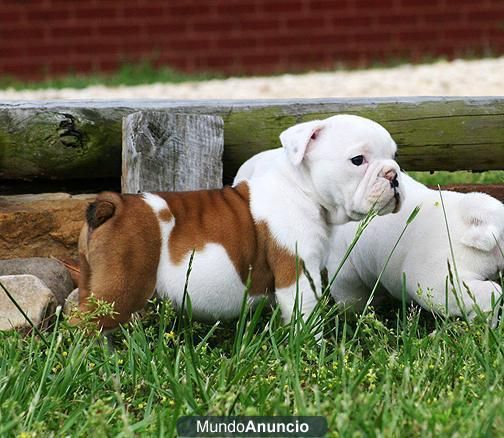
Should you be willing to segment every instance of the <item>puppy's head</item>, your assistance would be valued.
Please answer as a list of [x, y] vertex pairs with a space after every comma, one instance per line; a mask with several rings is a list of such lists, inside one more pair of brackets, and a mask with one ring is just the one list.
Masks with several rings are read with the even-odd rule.
[[331, 213], [331, 222], [337, 224], [353, 220], [360, 220], [373, 209], [382, 214], [398, 212], [404, 196], [401, 183], [399, 166], [394, 160], [397, 147], [387, 130], [377, 123], [368, 119], [352, 115], [337, 115], [327, 119], [307, 122], [296, 125], [284, 131], [280, 136], [281, 143], [286, 150], [290, 163], [302, 173], [322, 205]]

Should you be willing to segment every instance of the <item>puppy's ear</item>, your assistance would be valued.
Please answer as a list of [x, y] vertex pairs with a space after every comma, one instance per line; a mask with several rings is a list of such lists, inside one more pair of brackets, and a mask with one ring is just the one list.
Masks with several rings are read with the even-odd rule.
[[280, 140], [282, 145], [286, 150], [288, 156], [293, 165], [297, 166], [301, 163], [308, 150], [308, 147], [315, 143], [323, 127], [323, 122], [319, 120], [316, 120], [295, 125], [282, 132], [280, 135]]

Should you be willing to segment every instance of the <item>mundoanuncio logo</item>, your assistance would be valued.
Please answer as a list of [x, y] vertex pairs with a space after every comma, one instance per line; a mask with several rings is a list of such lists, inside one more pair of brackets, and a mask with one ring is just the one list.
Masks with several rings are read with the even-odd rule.
[[225, 437], [229, 436], [238, 437], [320, 437], [325, 435], [327, 431], [327, 420], [323, 417], [311, 417], [305, 416], [301, 417], [287, 416], [278, 417], [266, 416], [235, 416], [237, 417], [197, 416], [192, 417], [186, 416], [178, 419], [177, 424], [177, 432], [179, 436], [186, 437]]

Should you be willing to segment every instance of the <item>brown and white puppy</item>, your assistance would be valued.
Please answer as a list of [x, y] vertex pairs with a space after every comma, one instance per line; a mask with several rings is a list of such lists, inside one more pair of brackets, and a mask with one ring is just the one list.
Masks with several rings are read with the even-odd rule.
[[[89, 310], [88, 296], [92, 296], [115, 304], [116, 317], [103, 317], [99, 322], [103, 328], [109, 329], [129, 320], [132, 313], [141, 309], [156, 290], [161, 298], [170, 299], [178, 308], [182, 305], [189, 261], [194, 250], [194, 258], [187, 289], [191, 300], [193, 317], [205, 320], [231, 319], [239, 315], [246, 282], [250, 274], [252, 282], [251, 295], [275, 293], [285, 321], [289, 320], [293, 311], [298, 283], [300, 310], [306, 318], [314, 308], [322, 284], [320, 273], [325, 267], [329, 253], [329, 236], [331, 225], [360, 219], [374, 207], [383, 214], [398, 211], [403, 196], [398, 178], [399, 169], [394, 159], [396, 146], [389, 134], [382, 126], [368, 119], [347, 115], [338, 115], [322, 121], [318, 120], [293, 126], [282, 133], [280, 137], [284, 150], [274, 154], [266, 167], [235, 186], [216, 190], [170, 193], [146, 193], [138, 195], [100, 194], [87, 210], [87, 222], [82, 231], [79, 246], [81, 265], [79, 296], [81, 310]], [[297, 256], [306, 270], [296, 266]], [[315, 287], [315, 292], [305, 270], [309, 272]]]

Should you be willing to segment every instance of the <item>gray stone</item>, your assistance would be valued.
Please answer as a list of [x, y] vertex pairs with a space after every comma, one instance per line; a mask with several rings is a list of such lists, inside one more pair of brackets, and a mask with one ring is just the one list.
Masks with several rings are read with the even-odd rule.
[[79, 305], [79, 290], [80, 289], [76, 288], [69, 294], [65, 302], [64, 306], [63, 311], [66, 315], [70, 314], [73, 309], [78, 307]]
[[[43, 327], [54, 312], [56, 304], [56, 300], [51, 290], [38, 278], [32, 275], [7, 275], [5, 276], [0, 276], [0, 282], [9, 292], [21, 308], [27, 315], [34, 325], [38, 327]], [[19, 310], [18, 310], [1, 286], [0, 289], [0, 330], [9, 330], [14, 329], [22, 331], [27, 331], [31, 329], [31, 326]]]
[[6, 260], [0, 260], [0, 276], [5, 275], [14, 275], [29, 274], [39, 278], [53, 293], [58, 304], [63, 305], [67, 297], [74, 287], [70, 274], [63, 264], [54, 259], [37, 257], [35, 258], [25, 258]]

